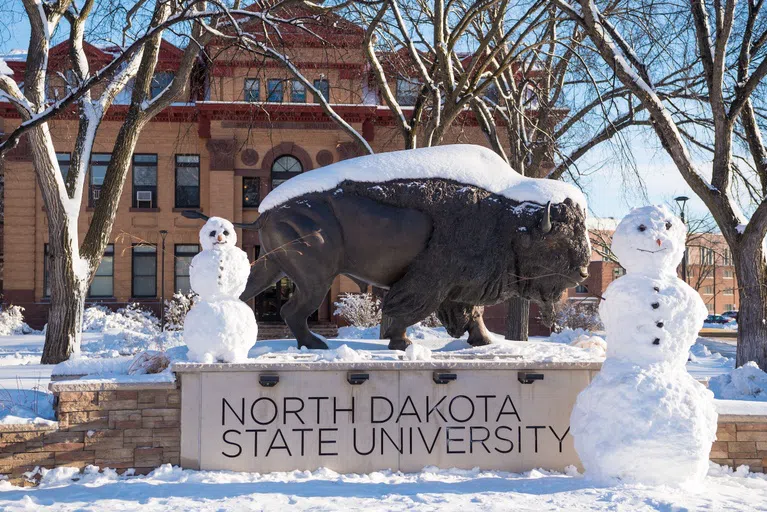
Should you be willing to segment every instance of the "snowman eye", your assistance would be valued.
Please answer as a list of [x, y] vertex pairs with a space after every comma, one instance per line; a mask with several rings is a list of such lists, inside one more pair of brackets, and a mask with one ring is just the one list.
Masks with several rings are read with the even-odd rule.
[[668, 220], [665, 224], [666, 229], [669, 230], [671, 229], [672, 225], [673, 224], [669, 221]]
[[647, 227], [643, 224], [638, 227], [638, 229], [641, 233], [642, 232], [646, 231]]
[[228, 230], [226, 230], [222, 233], [226, 236], [229, 236], [229, 234]]
[[214, 230], [209, 232], [209, 236], [212, 237], [216, 236], [216, 231]]

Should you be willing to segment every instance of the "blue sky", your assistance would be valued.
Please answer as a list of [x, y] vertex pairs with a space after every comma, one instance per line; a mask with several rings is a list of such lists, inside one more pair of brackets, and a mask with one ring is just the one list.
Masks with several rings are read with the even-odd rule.
[[[599, 167], [590, 176], [583, 178], [581, 185], [588, 198], [591, 214], [600, 217], [622, 217], [633, 207], [649, 204], [668, 203], [674, 197], [681, 195], [689, 196], [688, 208], [692, 215], [705, 216], [706, 210], [701, 200], [695, 196], [679, 174], [671, 160], [660, 147], [654, 134], [649, 130], [630, 135], [628, 146], [635, 159], [637, 169], [643, 180], [647, 195], [646, 197], [641, 193], [636, 181], [624, 183], [620, 168], [610, 163], [616, 159], [609, 148], [604, 145], [595, 149], [587, 158], [584, 164], [586, 168]], [[21, 19], [13, 25], [13, 30], [0, 35], [0, 53], [6, 53], [15, 48], [26, 49], [29, 35], [29, 26]]]

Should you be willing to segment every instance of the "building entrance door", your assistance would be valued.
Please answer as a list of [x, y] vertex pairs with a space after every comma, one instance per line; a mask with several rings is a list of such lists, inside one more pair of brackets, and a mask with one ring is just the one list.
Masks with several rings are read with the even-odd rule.
[[294, 290], [294, 284], [287, 278], [283, 278], [274, 285], [260, 294], [255, 299], [255, 310], [257, 322], [281, 322], [282, 320], [279, 313], [281, 308], [290, 297]]
[[[295, 285], [289, 278], [285, 277], [254, 298], [254, 309], [257, 322], [283, 322], [280, 314], [280, 310], [285, 303], [290, 299], [295, 290]], [[314, 322], [318, 321], [319, 317], [318, 311], [314, 311], [308, 320]], [[254, 247], [254, 255], [259, 253], [259, 247]]]

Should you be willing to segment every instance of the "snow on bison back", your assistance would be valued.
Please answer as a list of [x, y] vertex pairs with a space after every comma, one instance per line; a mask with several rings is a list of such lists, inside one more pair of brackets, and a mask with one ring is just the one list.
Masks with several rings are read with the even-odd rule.
[[317, 310], [336, 276], [343, 274], [357, 281], [388, 289], [382, 309], [392, 321], [385, 334], [391, 349], [404, 349], [410, 342], [405, 335], [406, 328], [435, 311], [452, 336], [459, 337], [468, 330], [471, 345], [489, 344], [490, 337], [482, 319], [482, 306], [496, 304], [518, 295], [542, 303], [556, 302], [567, 287], [575, 286], [587, 277], [590, 249], [585, 222], [586, 208], [584, 196], [573, 186], [550, 180], [525, 178], [514, 171], [491, 150], [474, 145], [452, 145], [363, 156], [307, 172], [275, 188], [261, 203], [259, 219], [251, 227], [259, 230], [262, 254], [254, 265], [242, 300], [248, 300], [286, 276], [296, 284], [296, 290], [280, 312], [301, 346], [327, 348], [324, 342], [308, 330], [307, 317]]

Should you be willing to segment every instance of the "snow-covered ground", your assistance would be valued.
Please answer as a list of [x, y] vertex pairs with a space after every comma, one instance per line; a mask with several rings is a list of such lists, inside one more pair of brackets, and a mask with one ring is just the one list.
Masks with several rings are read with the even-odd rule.
[[443, 470], [427, 468], [417, 473], [406, 474], [383, 471], [362, 475], [341, 475], [326, 469], [309, 472], [259, 474], [216, 471], [194, 471], [162, 466], [147, 476], [119, 476], [113, 471], [97, 472], [93, 467], [80, 474], [73, 468], [60, 468], [45, 473], [38, 488], [19, 488], [0, 481], [0, 509], [10, 512], [21, 511], [164, 511], [214, 510], [229, 511], [261, 510], [270, 511], [332, 510], [409, 511], [416, 510], [557, 511], [615, 510], [622, 511], [675, 510], [746, 511], [767, 510], [767, 481], [764, 475], [726, 469], [712, 464], [709, 475], [700, 486], [680, 489], [662, 486], [652, 487], [633, 485], [599, 486], [573, 471], [563, 474], [536, 470], [521, 474], [472, 470]]
[[[443, 329], [416, 326], [410, 329], [409, 334], [419, 350], [411, 350], [405, 357], [412, 359], [455, 357], [489, 359], [515, 356], [543, 362], [568, 361], [602, 361], [604, 353], [600, 346], [589, 341], [593, 339], [589, 332], [571, 331], [547, 338], [535, 337], [529, 342], [512, 342], [498, 336], [494, 345], [472, 348], [464, 339], [454, 340]], [[43, 334], [0, 336], [0, 423], [32, 422], [36, 418], [49, 419], [53, 417], [52, 396], [47, 390], [53, 366], [39, 364], [44, 342]], [[165, 349], [173, 361], [186, 361], [186, 350], [179, 332], [166, 333], [160, 342], [133, 324], [133, 330], [110, 327], [108, 318], [104, 329], [103, 321], [91, 321], [88, 325], [89, 332], [84, 333], [81, 359], [57, 366], [56, 372], [60, 374], [90, 374], [90, 379], [111, 380], [125, 380], [134, 354], [144, 350]], [[378, 340], [378, 327], [364, 329], [349, 327], [340, 330], [338, 339], [328, 340], [329, 351], [298, 351], [293, 340], [259, 341], [249, 352], [249, 358], [274, 361], [292, 359], [298, 356], [303, 360], [351, 360], [355, 361], [393, 359], [399, 356], [386, 348], [386, 343]], [[692, 350], [687, 369], [697, 379], [701, 381], [729, 373], [734, 369], [734, 345], [700, 338]], [[135, 376], [130, 379], [172, 380], [172, 374], [167, 371], [160, 375]]]
[[[163, 466], [148, 476], [119, 476], [112, 470], [99, 472], [93, 467], [81, 475], [69, 467], [45, 472], [40, 487], [26, 490], [0, 481], [0, 510], [180, 510], [343, 510], [435, 510], [483, 509], [488, 510], [767, 510], [767, 478], [742, 470], [736, 473], [714, 465], [702, 487], [681, 489], [622, 485], [607, 487], [598, 485], [570, 470], [565, 474], [536, 471], [520, 474], [498, 472], [426, 469], [412, 474], [377, 472], [365, 475], [340, 475], [327, 469], [310, 472], [260, 474], [185, 470]], [[5, 409], [5, 421], [33, 421], [34, 416], [52, 417], [47, 386], [53, 366], [39, 364], [45, 336], [38, 334], [0, 336], [0, 409]], [[451, 357], [491, 359], [518, 356], [541, 361], [575, 360], [598, 361], [604, 357], [598, 344], [583, 348], [570, 345], [589, 338], [590, 333], [568, 332], [548, 338], [535, 338], [529, 342], [511, 342], [498, 338], [493, 346], [474, 348], [447, 335], [443, 328], [414, 327], [409, 333], [421, 349], [405, 356], [417, 359]], [[143, 350], [166, 349], [173, 360], [184, 360], [186, 350], [178, 333], [169, 333], [159, 342], [144, 332], [139, 321], [132, 331], [94, 318], [84, 336], [81, 361], [57, 367], [57, 371], [100, 373], [90, 378], [123, 379], [134, 354]], [[343, 328], [338, 339], [328, 340], [329, 351], [297, 351], [293, 340], [259, 341], [249, 353], [249, 358], [281, 360], [299, 357], [305, 360], [376, 360], [397, 358], [377, 337], [377, 328], [363, 329]], [[700, 338], [692, 350], [688, 370], [700, 380], [732, 372], [734, 346]], [[169, 373], [135, 378], [173, 378]]]

